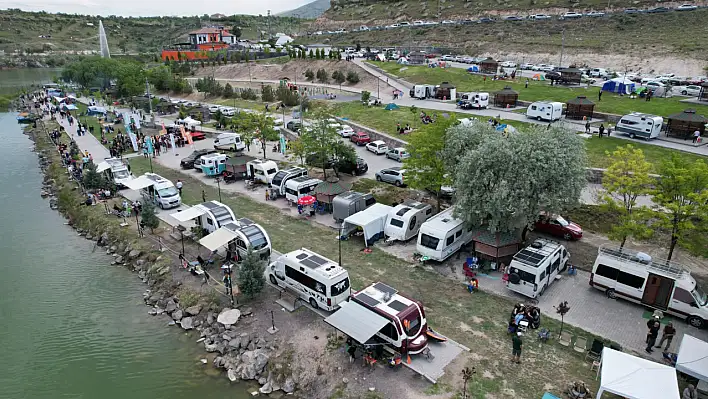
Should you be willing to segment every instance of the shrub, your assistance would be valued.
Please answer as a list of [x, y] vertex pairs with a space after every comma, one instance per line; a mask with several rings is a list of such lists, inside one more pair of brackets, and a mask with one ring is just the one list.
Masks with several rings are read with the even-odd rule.
[[307, 80], [311, 81], [314, 80], [315, 76], [315, 74], [311, 69], [307, 69], [304, 74]]
[[275, 100], [275, 96], [273, 88], [270, 86], [263, 86], [261, 94], [261, 98], [263, 102], [272, 102]]
[[256, 92], [252, 89], [251, 88], [248, 88], [241, 90], [240, 94], [242, 99], [246, 100], [250, 100], [254, 101], [257, 100], [257, 96]]
[[346, 81], [352, 84], [355, 84], [360, 82], [359, 74], [353, 71], [348, 71], [346, 77]]
[[319, 69], [316, 74], [317, 80], [322, 83], [326, 83], [329, 81], [329, 77], [325, 69]]

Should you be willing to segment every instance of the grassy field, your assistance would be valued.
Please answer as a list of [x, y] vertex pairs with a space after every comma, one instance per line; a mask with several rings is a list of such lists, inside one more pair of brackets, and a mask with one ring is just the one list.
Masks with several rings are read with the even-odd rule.
[[[342, 242], [342, 257], [352, 279], [352, 288], [359, 289], [375, 281], [383, 281], [420, 300], [426, 305], [426, 312], [430, 325], [470, 348], [472, 354], [468, 358], [468, 366], [477, 368], [478, 374], [470, 383], [474, 398], [496, 397], [509, 390], [523, 393], [524, 398], [538, 398], [547, 390], [559, 394], [568, 382], [579, 379], [591, 382], [594, 390], [598, 387], [593, 374], [581, 355], [554, 342], [542, 345], [531, 333], [525, 340], [523, 365], [508, 367], [507, 355], [512, 348], [505, 329], [514, 302], [481, 292], [470, 295], [462, 285], [419, 267], [415, 267], [376, 248], [369, 255], [362, 252], [363, 243], [355, 239]], [[269, 232], [273, 247], [280, 251], [290, 251], [305, 246], [321, 254], [337, 254], [336, 232], [322, 226], [286, 216], [274, 211], [271, 207], [241, 196], [222, 192], [222, 201], [236, 211], [240, 217], [247, 217], [262, 225]], [[205, 190], [207, 199], [219, 198], [216, 189], [180, 172], [153, 164], [155, 172], [171, 180], [181, 179], [184, 183], [182, 199], [186, 204], [201, 203], [201, 189]], [[148, 162], [141, 158], [134, 158], [130, 163], [137, 176], [149, 170]], [[444, 377], [440, 384], [459, 385], [459, 377], [457, 373]], [[557, 332], [560, 323], [547, 317], [543, 321], [543, 326]], [[592, 342], [592, 335], [570, 326], [571, 333], [586, 336]]]
[[[648, 102], [643, 99], [635, 99], [610, 93], [603, 93], [602, 100], [598, 101], [599, 87], [583, 88], [574, 88], [550, 86], [548, 81], [530, 81], [528, 89], [524, 87], [525, 79], [518, 79], [514, 81], [492, 81], [489, 77], [485, 81], [482, 76], [471, 74], [460, 68], [428, 68], [424, 66], [402, 66], [393, 62], [372, 62], [377, 66], [392, 74], [403, 78], [413, 83], [439, 84], [444, 81], [449, 82], [457, 87], [458, 92], [475, 91], [484, 91], [492, 93], [508, 86], [519, 92], [519, 100], [528, 101], [550, 100], [564, 102], [579, 96], [585, 96], [596, 104], [595, 111], [622, 115], [632, 112], [641, 112], [664, 116], [670, 115], [697, 106], [685, 104], [679, 101], [683, 97], [669, 98], [654, 98]], [[708, 113], [708, 107], [699, 106], [699, 110]]]

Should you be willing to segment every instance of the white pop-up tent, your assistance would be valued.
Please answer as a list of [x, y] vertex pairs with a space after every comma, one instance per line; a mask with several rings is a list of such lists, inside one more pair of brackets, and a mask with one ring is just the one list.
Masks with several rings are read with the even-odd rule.
[[676, 370], [692, 376], [704, 381], [708, 381], [708, 343], [685, 333], [679, 347], [676, 365]]
[[383, 235], [384, 229], [389, 213], [393, 208], [390, 206], [378, 203], [375, 203], [368, 208], [352, 215], [344, 219], [342, 226], [342, 235], [348, 235], [359, 227], [363, 230], [365, 243], [366, 247], [369, 247], [373, 238], [377, 235]]
[[621, 352], [608, 348], [603, 348], [601, 360], [601, 384], [596, 399], [601, 399], [603, 392], [609, 392], [628, 399], [680, 399], [676, 370], [668, 366]]

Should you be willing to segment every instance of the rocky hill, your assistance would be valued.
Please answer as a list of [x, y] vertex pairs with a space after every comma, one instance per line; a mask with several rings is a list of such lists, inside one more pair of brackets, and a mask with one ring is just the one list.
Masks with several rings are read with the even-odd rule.
[[287, 11], [277, 14], [278, 16], [289, 17], [294, 17], [306, 19], [318, 18], [330, 8], [330, 0], [316, 0], [307, 4], [295, 9]]

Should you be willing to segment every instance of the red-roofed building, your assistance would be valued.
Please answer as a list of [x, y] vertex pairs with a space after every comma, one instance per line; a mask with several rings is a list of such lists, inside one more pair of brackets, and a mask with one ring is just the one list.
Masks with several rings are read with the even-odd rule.
[[235, 37], [222, 27], [206, 27], [189, 33], [189, 40], [195, 49], [206, 50], [219, 49], [235, 43]]

